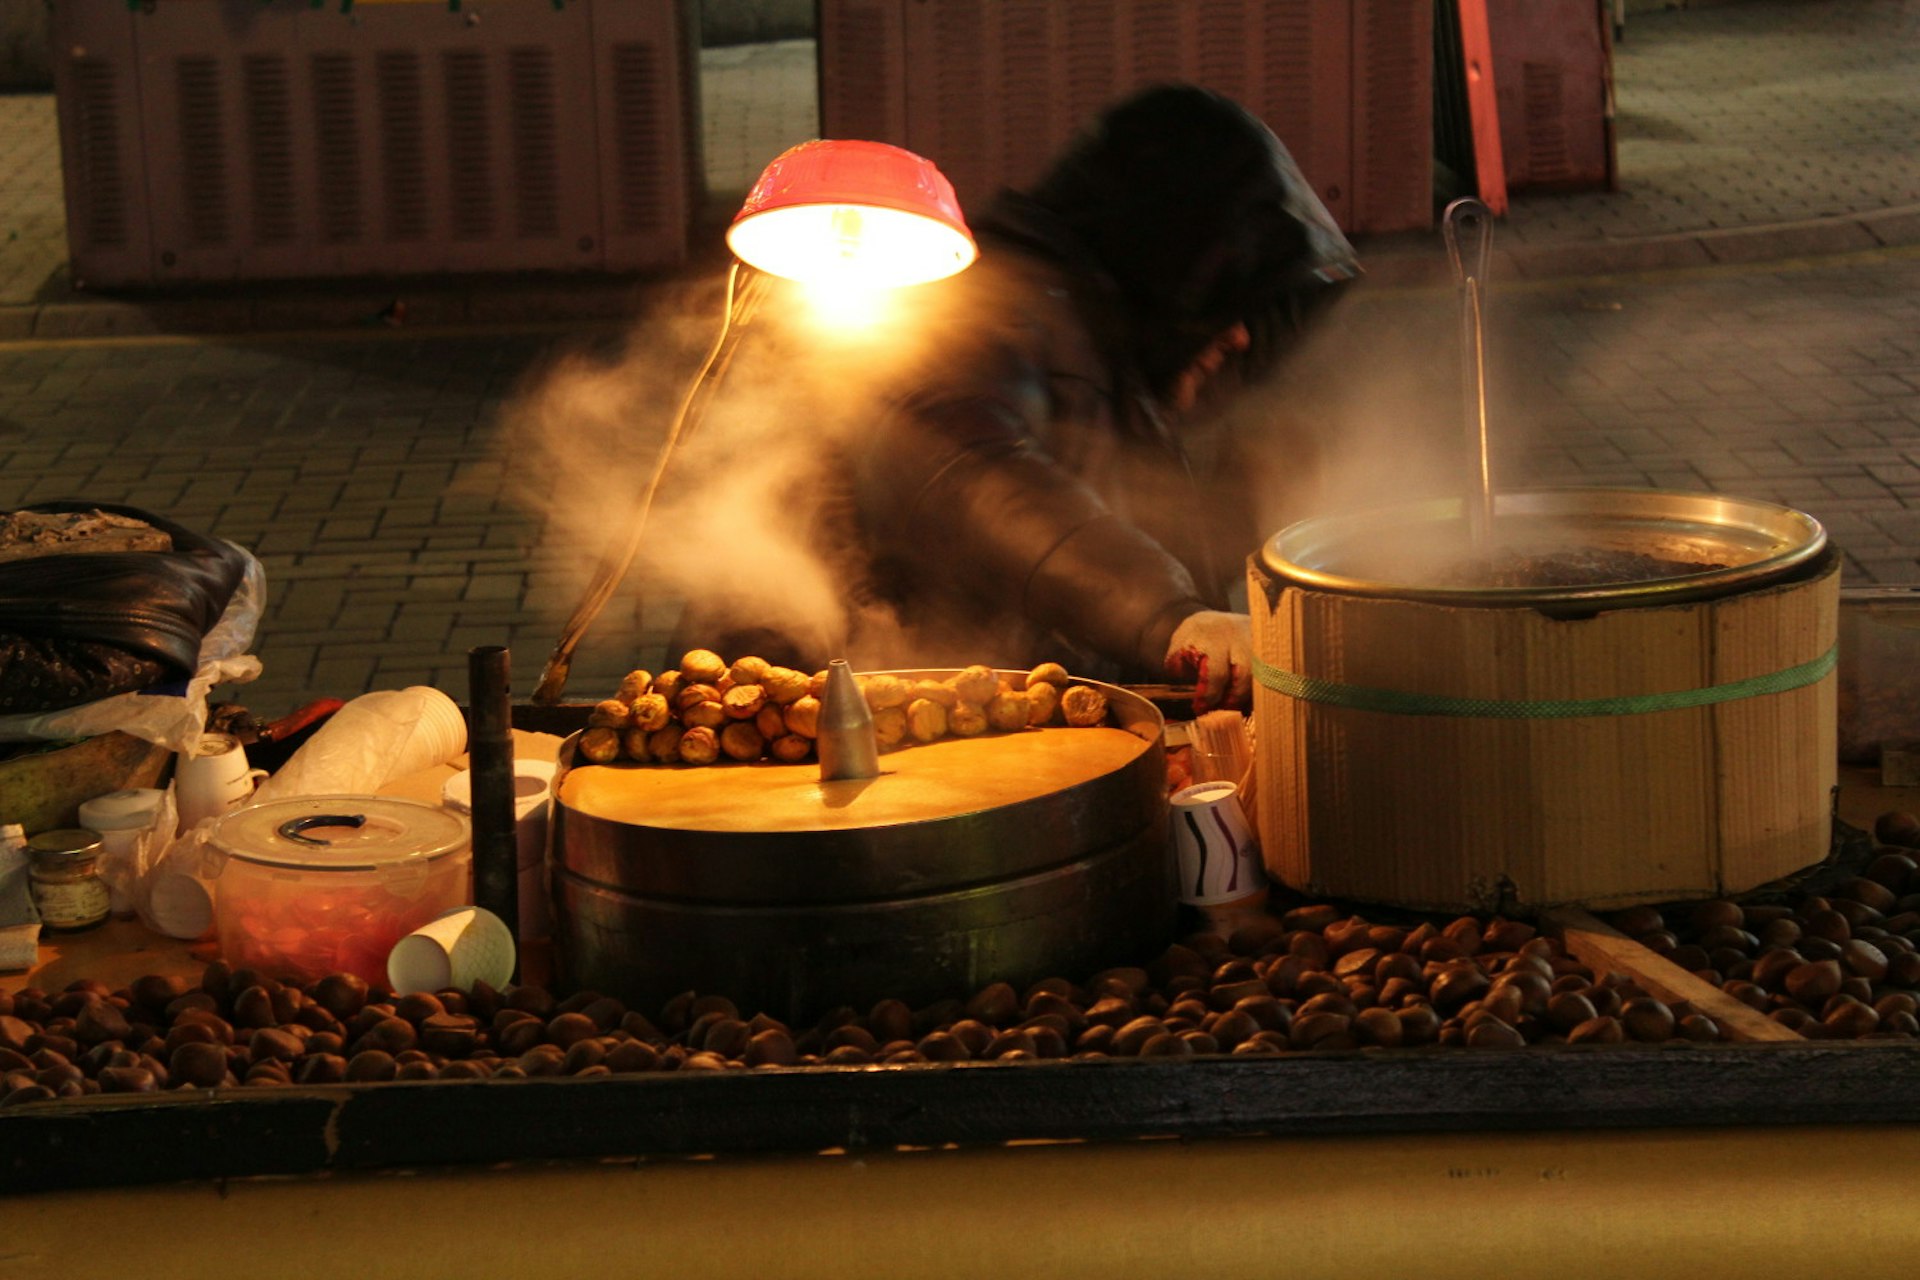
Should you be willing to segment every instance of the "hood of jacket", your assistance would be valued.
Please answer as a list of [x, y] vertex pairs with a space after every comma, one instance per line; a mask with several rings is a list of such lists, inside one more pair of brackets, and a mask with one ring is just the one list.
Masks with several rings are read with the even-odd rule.
[[[1263, 335], [1297, 330], [1325, 296], [1359, 272], [1353, 250], [1272, 130], [1239, 105], [1218, 94], [1190, 85], [1164, 85], [1145, 90], [1106, 111], [1029, 190], [1003, 192], [973, 223], [988, 253], [997, 241], [1053, 259], [1072, 275], [1098, 280], [1112, 305], [1096, 307], [1088, 320], [1118, 363], [1137, 374], [1149, 395], [1162, 396], [1202, 349], [1238, 322]], [[1262, 354], [1277, 358], [1287, 344], [1267, 340]]]

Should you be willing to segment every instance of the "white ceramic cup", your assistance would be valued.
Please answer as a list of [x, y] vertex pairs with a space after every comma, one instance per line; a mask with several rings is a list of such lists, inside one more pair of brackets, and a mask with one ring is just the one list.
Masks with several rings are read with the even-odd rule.
[[1169, 804], [1180, 901], [1192, 906], [1205, 907], [1238, 902], [1264, 892], [1268, 885], [1258, 841], [1239, 799], [1236, 783], [1212, 780], [1176, 791]]
[[267, 770], [249, 768], [243, 745], [229, 734], [203, 733], [194, 752], [177, 756], [174, 783], [180, 831], [190, 831], [201, 822], [238, 808], [250, 798], [261, 780], [268, 776]]
[[398, 940], [388, 956], [388, 979], [396, 993], [432, 992], [451, 987], [469, 991], [477, 980], [501, 989], [511, 981], [516, 953], [511, 932], [499, 917], [481, 907], [467, 906], [450, 909]]

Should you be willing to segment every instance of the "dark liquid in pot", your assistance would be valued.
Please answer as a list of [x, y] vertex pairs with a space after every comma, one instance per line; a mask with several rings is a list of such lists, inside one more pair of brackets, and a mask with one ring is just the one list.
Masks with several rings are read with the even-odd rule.
[[1441, 574], [1440, 585], [1455, 587], [1582, 587], [1680, 577], [1726, 568], [1725, 564], [1677, 560], [1630, 551], [1603, 549], [1567, 549], [1542, 554], [1507, 551], [1454, 563]]

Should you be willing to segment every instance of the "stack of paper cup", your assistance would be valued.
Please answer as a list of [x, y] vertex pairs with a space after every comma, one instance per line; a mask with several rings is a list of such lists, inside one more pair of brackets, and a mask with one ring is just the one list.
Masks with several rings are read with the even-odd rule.
[[78, 809], [79, 825], [100, 835], [102, 848], [98, 872], [109, 888], [111, 914], [120, 919], [134, 915], [139, 884], [147, 869], [148, 851], [154, 846], [163, 808], [167, 810], [167, 822], [170, 829], [172, 817], [165, 790], [143, 788], [114, 791], [82, 802]]
[[[551, 911], [544, 864], [552, 783], [557, 766], [551, 761], [516, 759], [514, 766], [515, 808], [517, 845], [519, 938], [524, 939], [543, 939], [550, 935]], [[472, 773], [464, 770], [449, 777], [443, 785], [442, 803], [455, 811], [471, 815]]]
[[466, 719], [459, 705], [443, 692], [426, 686], [413, 686], [399, 692], [417, 706], [418, 714], [412, 731], [385, 781], [389, 782], [450, 761], [466, 751], [468, 737]]
[[467, 734], [464, 714], [448, 695], [426, 686], [375, 692], [351, 700], [338, 710], [255, 794], [256, 803], [325, 794], [369, 794], [397, 780], [452, 760], [466, 750]]
[[501, 919], [483, 908], [468, 906], [451, 909], [398, 940], [388, 956], [388, 979], [396, 993], [433, 992], [448, 988], [469, 991], [477, 980], [500, 989], [511, 981], [516, 954], [511, 934]]

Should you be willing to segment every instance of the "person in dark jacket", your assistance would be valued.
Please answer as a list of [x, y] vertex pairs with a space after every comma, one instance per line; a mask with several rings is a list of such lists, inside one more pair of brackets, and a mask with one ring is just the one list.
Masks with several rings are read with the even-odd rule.
[[[1195, 86], [1165, 85], [1143, 91], [1107, 110], [1029, 190], [1004, 192], [971, 220], [982, 256], [961, 275], [907, 292], [902, 322], [888, 332], [885, 384], [846, 415], [858, 424], [820, 449], [833, 460], [804, 482], [809, 516], [776, 542], [813, 547], [839, 599], [834, 624], [784, 622], [764, 587], [745, 627], [723, 607], [691, 606], [675, 642], [759, 655], [812, 670], [839, 656], [866, 670], [984, 663], [1009, 669], [1057, 659], [1078, 675], [1130, 682], [1190, 678], [1201, 707], [1247, 703], [1252, 659], [1247, 615], [1228, 611], [1228, 595], [1260, 537], [1248, 475], [1230, 456], [1192, 457], [1211, 391], [1240, 386], [1277, 361], [1358, 269], [1351, 249], [1275, 135], [1237, 103]], [[818, 348], [761, 352], [776, 381], [837, 382], [818, 373]], [[805, 419], [796, 389], [780, 416]]]
[[959, 297], [875, 441], [855, 453], [853, 485], [862, 543], [872, 555], [868, 586], [912, 633], [920, 661], [990, 661], [1006, 666], [1059, 657], [1078, 673], [1139, 681], [1166, 675], [1194, 680], [1201, 706], [1247, 702], [1252, 649], [1246, 615], [1227, 611], [1227, 592], [1260, 538], [1244, 476], [1200, 475], [1184, 440], [1193, 414], [1230, 366], [1236, 383], [1277, 361], [1358, 268], [1352, 251], [1277, 138], [1250, 113], [1217, 93], [1175, 84], [1145, 90], [1104, 113], [1030, 190], [1005, 192], [972, 223], [982, 251], [978, 265], [938, 288]]

